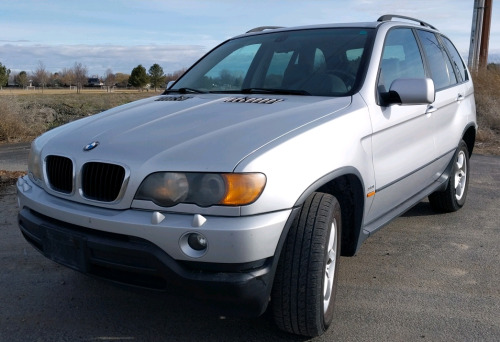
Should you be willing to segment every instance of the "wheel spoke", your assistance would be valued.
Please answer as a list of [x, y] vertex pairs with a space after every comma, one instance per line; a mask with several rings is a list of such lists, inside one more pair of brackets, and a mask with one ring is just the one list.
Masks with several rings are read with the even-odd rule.
[[464, 152], [461, 151], [457, 157], [456, 164], [456, 168], [454, 180], [455, 195], [457, 200], [461, 199], [465, 191], [466, 180], [467, 174], [467, 168], [465, 156]]
[[331, 263], [335, 263], [336, 256], [336, 252], [335, 247], [334, 249], [330, 249], [329, 252], [329, 260]]
[[464, 162], [465, 158], [463, 152], [462, 152], [460, 153], [459, 153], [456, 164], [457, 165], [457, 169], [458, 169], [462, 170], [464, 165]]
[[325, 313], [328, 308], [331, 300], [333, 288], [335, 273], [336, 260], [337, 254], [337, 237], [336, 222], [335, 219], [332, 223], [330, 230], [330, 237], [327, 246], [327, 259], [325, 267], [324, 275], [323, 294], [323, 307]]

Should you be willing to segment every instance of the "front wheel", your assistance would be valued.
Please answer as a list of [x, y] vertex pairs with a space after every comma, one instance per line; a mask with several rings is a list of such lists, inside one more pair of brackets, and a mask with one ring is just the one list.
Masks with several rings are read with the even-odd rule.
[[341, 213], [340, 204], [334, 196], [323, 193], [313, 193], [306, 201], [291, 227], [279, 261], [272, 293], [271, 304], [275, 321], [279, 328], [290, 333], [308, 336], [317, 336], [324, 333], [332, 321], [337, 279], [337, 274], [340, 252], [341, 230]]
[[469, 154], [467, 146], [465, 142], [461, 141], [455, 154], [451, 173], [449, 177], [446, 189], [442, 191], [435, 192], [429, 196], [429, 201], [433, 210], [440, 212], [453, 212], [459, 210], [465, 203], [468, 189], [469, 177]]

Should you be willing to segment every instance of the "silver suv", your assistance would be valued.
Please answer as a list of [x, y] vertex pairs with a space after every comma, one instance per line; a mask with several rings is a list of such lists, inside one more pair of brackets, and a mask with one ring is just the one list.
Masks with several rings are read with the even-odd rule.
[[28, 175], [18, 180], [19, 224], [24, 237], [46, 257], [83, 273], [132, 286], [176, 291], [216, 303], [221, 313], [259, 316], [269, 307], [280, 329], [308, 336], [321, 335], [332, 322], [339, 255], [353, 256], [367, 237], [426, 197], [434, 210], [452, 212], [464, 206], [469, 178], [469, 157], [473, 149], [477, 129], [473, 88], [468, 70], [452, 42], [432, 26], [416, 19], [386, 15], [373, 22], [287, 28], [261, 27], [225, 41], [204, 56], [161, 95], [138, 101], [56, 128], [40, 136], [31, 145]]

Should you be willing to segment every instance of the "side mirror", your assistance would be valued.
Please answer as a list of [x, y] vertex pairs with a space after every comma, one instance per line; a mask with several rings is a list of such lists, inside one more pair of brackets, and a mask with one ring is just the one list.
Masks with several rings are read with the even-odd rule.
[[170, 90], [170, 87], [176, 82], [174, 81], [169, 81], [166, 86], [167, 91], [169, 88]]
[[392, 82], [389, 92], [383, 95], [382, 97], [387, 104], [399, 104], [406, 105], [429, 104], [433, 103], [435, 100], [435, 87], [432, 79], [428, 78], [403, 78], [401, 79], [397, 79]]

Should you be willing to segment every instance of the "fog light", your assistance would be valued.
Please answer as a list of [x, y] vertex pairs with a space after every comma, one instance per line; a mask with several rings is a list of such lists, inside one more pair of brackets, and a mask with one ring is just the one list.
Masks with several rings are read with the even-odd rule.
[[190, 233], [188, 237], [188, 245], [193, 249], [197, 251], [202, 251], [206, 249], [207, 247], [207, 239], [202, 235], [198, 233]]
[[208, 242], [207, 238], [203, 235], [197, 232], [187, 232], [180, 237], [179, 242], [179, 246], [183, 253], [188, 256], [192, 258], [200, 258], [204, 256], [208, 251], [209, 245], [208, 247]]

